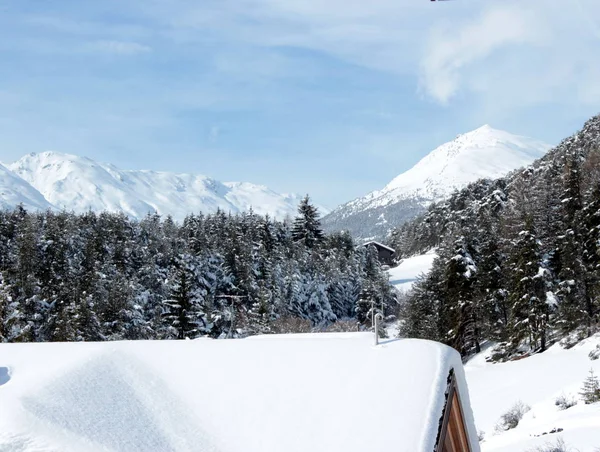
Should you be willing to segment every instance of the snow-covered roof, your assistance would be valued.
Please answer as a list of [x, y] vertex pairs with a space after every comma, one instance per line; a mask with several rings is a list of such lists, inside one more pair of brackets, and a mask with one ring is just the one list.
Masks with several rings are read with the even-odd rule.
[[389, 340], [375, 347], [370, 333], [266, 336], [237, 340], [151, 341], [92, 343], [0, 344], [0, 366], [10, 367], [10, 380], [0, 388], [0, 446], [15, 440], [34, 445], [36, 451], [127, 451], [272, 452], [361, 452], [367, 451], [433, 452], [444, 404], [449, 370], [454, 368], [474, 451], [479, 452], [460, 356], [450, 348], [433, 342], [418, 340]]
[[374, 245], [388, 250], [392, 252], [396, 252], [395, 251], [394, 249], [379, 242], [375, 241], [371, 241], [364, 243], [363, 246], [367, 246]]

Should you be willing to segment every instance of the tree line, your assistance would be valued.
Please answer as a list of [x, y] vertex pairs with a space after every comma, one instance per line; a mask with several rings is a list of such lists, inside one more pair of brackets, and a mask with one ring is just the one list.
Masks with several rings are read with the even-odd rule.
[[234, 215], [220, 211], [210, 215], [189, 215], [181, 225], [152, 213], [139, 222], [117, 213], [27, 212], [23, 207], [0, 211], [0, 340], [10, 342], [55, 341], [89, 341], [210, 337], [238, 337], [258, 333], [287, 332], [305, 328], [324, 328], [342, 319], [358, 326], [367, 324], [373, 305], [392, 312], [396, 300], [387, 279], [372, 250], [357, 246], [347, 233], [323, 234], [316, 209], [307, 197], [301, 202], [296, 220], [277, 221], [250, 212]]

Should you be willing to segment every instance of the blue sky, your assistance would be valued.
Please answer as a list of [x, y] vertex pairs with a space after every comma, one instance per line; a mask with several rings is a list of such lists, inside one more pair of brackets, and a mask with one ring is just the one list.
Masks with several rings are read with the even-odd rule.
[[426, 0], [109, 0], [86, 2], [75, 0], [0, 0], [0, 161], [11, 162], [26, 153], [50, 150], [83, 155], [125, 168], [203, 173], [221, 180], [241, 180], [264, 184], [280, 192], [310, 193], [316, 201], [331, 207], [381, 187], [436, 146], [483, 124], [555, 143], [580, 127], [584, 120], [600, 111], [600, 3], [596, 0], [459, 0], [437, 4]]

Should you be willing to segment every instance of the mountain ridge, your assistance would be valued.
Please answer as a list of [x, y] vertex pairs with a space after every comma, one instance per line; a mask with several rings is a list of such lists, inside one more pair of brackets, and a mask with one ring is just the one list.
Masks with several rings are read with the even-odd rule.
[[265, 186], [246, 182], [224, 182], [199, 174], [146, 170], [123, 170], [112, 164], [98, 162], [87, 157], [50, 151], [39, 153], [31, 153], [10, 164], [4, 164], [0, 182], [10, 187], [21, 187], [15, 193], [11, 192], [11, 196], [0, 196], [0, 204], [5, 208], [14, 207], [20, 203], [33, 210], [56, 209], [70, 210], [80, 213], [90, 210], [99, 211], [122, 212], [131, 217], [139, 219], [150, 213], [172, 216], [176, 221], [181, 221], [190, 213], [212, 213], [218, 209], [228, 212], [237, 213], [253, 209], [255, 213], [281, 219], [290, 216], [294, 216], [301, 196], [296, 194], [278, 193]]

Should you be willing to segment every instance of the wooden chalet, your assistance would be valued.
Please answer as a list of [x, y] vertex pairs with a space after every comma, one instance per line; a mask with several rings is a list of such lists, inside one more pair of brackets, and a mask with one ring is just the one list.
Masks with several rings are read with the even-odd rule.
[[376, 241], [369, 241], [362, 246], [369, 248], [368, 247], [372, 246], [376, 248], [378, 256], [378, 260], [383, 264], [391, 266], [393, 263], [396, 253], [394, 249]]

